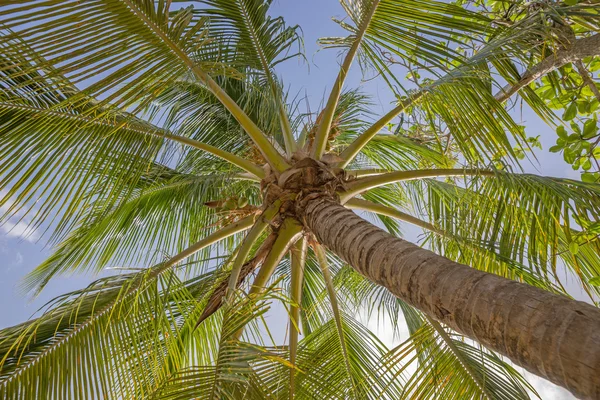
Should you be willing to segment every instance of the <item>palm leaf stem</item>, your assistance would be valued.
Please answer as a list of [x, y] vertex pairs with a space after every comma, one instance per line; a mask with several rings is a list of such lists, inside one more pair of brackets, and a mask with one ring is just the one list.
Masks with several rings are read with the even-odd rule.
[[[260, 59], [261, 64], [268, 80], [272, 95], [277, 103], [278, 111], [286, 152], [289, 158], [296, 149], [296, 143], [293, 136], [291, 125], [280, 94], [272, 74], [271, 69], [267, 61], [264, 53], [262, 49], [259, 45], [255, 45], [255, 48]], [[239, 3], [243, 16], [249, 26], [253, 26], [250, 21], [251, 19], [248, 13], [244, 2], [243, 1]], [[253, 29], [250, 29], [253, 43], [258, 43], [259, 41]]]
[[340, 200], [343, 204], [353, 197], [365, 191], [381, 186], [396, 182], [428, 178], [459, 176], [495, 176], [495, 172], [491, 171], [472, 169], [423, 169], [425, 170], [402, 171], [395, 171], [384, 174], [362, 178], [348, 183], [346, 191], [340, 193]]
[[362, 199], [357, 198], [353, 198], [344, 203], [347, 208], [367, 211], [386, 216], [410, 223], [414, 225], [435, 233], [442, 234], [444, 233], [431, 224], [409, 214], [387, 206]]
[[0, 109], [30, 112], [34, 114], [32, 117], [47, 115], [61, 119], [65, 119], [92, 125], [101, 126], [108, 126], [116, 130], [123, 129], [142, 134], [163, 138], [204, 151], [227, 161], [260, 179], [265, 177], [265, 173], [263, 169], [250, 161], [211, 145], [186, 137], [173, 134], [165, 130], [153, 127], [146, 127], [142, 125], [130, 125], [123, 121], [105, 120], [101, 120], [90, 117], [52, 110], [35, 107], [30, 105], [18, 104], [10, 102], [0, 101]]
[[266, 135], [252, 120], [234, 100], [204, 71], [183, 51], [171, 40], [163, 30], [159, 27], [143, 12], [131, 0], [122, 0], [131, 10], [140, 19], [178, 56], [200, 81], [204, 83], [207, 87], [217, 98], [233, 116], [248, 134], [271, 166], [278, 171], [284, 170], [288, 165], [282, 155], [276, 150], [268, 139]]
[[[263, 261], [270, 251], [276, 237], [276, 234], [271, 234], [265, 239], [253, 258], [244, 264], [239, 275], [236, 288], [239, 288], [242, 283], [248, 275], [254, 271], [257, 267]], [[222, 281], [213, 292], [211, 296], [207, 302], [202, 314], [197, 322], [196, 327], [213, 314], [223, 305], [223, 299], [225, 298], [228, 287], [228, 283], [229, 279], [227, 279]]]
[[270, 220], [275, 217], [279, 210], [281, 202], [280, 201], [276, 201], [268, 207], [259, 218], [246, 236], [235, 258], [232, 268], [228, 286], [228, 292], [226, 296], [227, 300], [231, 300], [237, 285], [241, 270], [252, 248], [261, 235], [269, 224]]
[[282, 224], [279, 230], [277, 238], [274, 243], [272, 248], [265, 260], [252, 284], [252, 286], [249, 292], [250, 295], [255, 295], [263, 291], [280, 261], [293, 243], [300, 237], [303, 229], [302, 225], [294, 219], [290, 218], [286, 218]]
[[319, 266], [324, 278], [325, 283], [337, 330], [345, 366], [348, 376], [353, 376], [349, 361], [344, 332], [343, 323], [340, 312], [337, 296], [328, 263], [325, 249], [318, 243], [313, 246]]
[[397, 116], [405, 110], [415, 104], [425, 93], [424, 89], [406, 99], [387, 113], [374, 123], [365, 131], [361, 134], [349, 145], [344, 149], [340, 155], [341, 161], [337, 166], [341, 168], [345, 168], [360, 152], [365, 145], [374, 137]]
[[[291, 252], [291, 275], [290, 298], [291, 302], [290, 313], [289, 340], [289, 359], [291, 364], [295, 366], [298, 347], [298, 341], [300, 322], [299, 316], [300, 312], [299, 306], [301, 303], [302, 289], [307, 250], [307, 242], [306, 238], [300, 238], [294, 245]], [[296, 372], [295, 368], [290, 368], [290, 387], [289, 398], [294, 400], [295, 392], [295, 378]]]
[[366, 31], [370, 24], [379, 4], [379, 0], [373, 0], [368, 12], [364, 17], [361, 25], [356, 34], [355, 39], [345, 58], [332, 88], [325, 108], [322, 114], [322, 118], [317, 131], [312, 151], [313, 157], [317, 159], [321, 158], [325, 151], [328, 138], [335, 112], [337, 107], [344, 83], [350, 68], [357, 53]]
[[[279, 229], [278, 233], [269, 253], [266, 257], [256, 276], [248, 293], [249, 297], [257, 297], [263, 292], [266, 287], [267, 283], [273, 274], [277, 266], [288, 250], [296, 241], [301, 235], [304, 227], [294, 219], [290, 218], [286, 218]], [[236, 333], [235, 337], [239, 339], [243, 332], [243, 328]]]
[[381, 175], [382, 174], [390, 172], [389, 170], [385, 169], [359, 169], [355, 170], [346, 170], [346, 176], [357, 178], [369, 176]]
[[268, 82], [273, 97], [277, 103], [278, 111], [285, 147], [286, 154], [290, 157], [296, 149], [296, 143], [294, 139], [290, 122], [281, 96], [263, 48], [260, 43], [261, 42], [254, 23], [249, 11], [245, 0], [240, 1], [238, 0], [236, 4], [246, 27], [252, 43]]
[[154, 273], [156, 276], [167, 270], [167, 269], [189, 257], [201, 250], [217, 242], [249, 228], [254, 224], [254, 216], [251, 215], [229, 225], [207, 236], [191, 246], [174, 256], [158, 267]]

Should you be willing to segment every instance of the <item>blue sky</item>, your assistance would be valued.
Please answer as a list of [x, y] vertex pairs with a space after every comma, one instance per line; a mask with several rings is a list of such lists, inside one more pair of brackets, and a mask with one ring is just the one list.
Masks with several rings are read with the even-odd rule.
[[[317, 108], [333, 82], [338, 71], [339, 58], [336, 50], [320, 50], [316, 42], [319, 37], [340, 35], [344, 32], [331, 20], [331, 16], [344, 17], [343, 11], [337, 0], [275, 0], [272, 10], [274, 15], [283, 15], [289, 25], [298, 24], [303, 28], [307, 61], [291, 60], [279, 66], [278, 71], [292, 94], [307, 95], [313, 110]], [[0, 227], [0, 305], [0, 327], [10, 326], [25, 320], [47, 301], [58, 295], [87, 285], [94, 278], [87, 276], [60, 277], [53, 281], [38, 298], [31, 300], [18, 289], [19, 282], [26, 273], [30, 271], [50, 254], [50, 250], [36, 232], [27, 232], [25, 221], [10, 221]], [[547, 149], [554, 144], [556, 138], [552, 128], [547, 127], [529, 110], [525, 109], [517, 116], [527, 127], [528, 136], [541, 135], [541, 140], [544, 150], [537, 153], [540, 165], [525, 165], [527, 172], [579, 179], [579, 173], [575, 172], [562, 159], [560, 155], [548, 153]], [[365, 92], [371, 95], [375, 104], [373, 111], [380, 114], [390, 109], [393, 98], [384, 82], [373, 81], [362, 84], [360, 69], [354, 68], [349, 75], [347, 87], [361, 86]], [[572, 399], [573, 397], [565, 391], [541, 379], [528, 375], [544, 399]], [[394, 339], [385, 324], [379, 326], [375, 323], [369, 322], [371, 328], [377, 331], [383, 341], [388, 345], [397, 344], [399, 339]], [[418, 231], [406, 229], [408, 238], [415, 238]], [[281, 311], [277, 311], [270, 317], [274, 320]], [[285, 326], [281, 326], [281, 331], [285, 331]]]

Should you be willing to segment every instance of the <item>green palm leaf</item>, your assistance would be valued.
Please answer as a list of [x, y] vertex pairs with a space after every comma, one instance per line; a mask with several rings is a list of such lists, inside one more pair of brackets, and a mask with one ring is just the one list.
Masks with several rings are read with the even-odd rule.
[[407, 327], [411, 336], [388, 353], [382, 363], [403, 378], [402, 393], [396, 398], [455, 398], [528, 399], [527, 390], [534, 391], [523, 379], [518, 372], [496, 355], [485, 350], [481, 347], [469, 344], [463, 337], [440, 326], [437, 322], [429, 320], [413, 308], [342, 264], [336, 279], [336, 283], [339, 291], [355, 308], [348, 312], [364, 312], [366, 317], [387, 321], [394, 333], [394, 338], [400, 338], [400, 331]]
[[[386, 362], [397, 367], [401, 365], [403, 369], [411, 368], [415, 370], [407, 381], [402, 398], [412, 398], [435, 399], [440, 398], [483, 399], [530, 399], [527, 390], [534, 391], [520, 376], [515, 370], [496, 355], [469, 344], [459, 335], [445, 331], [437, 322], [429, 323], [423, 320], [423, 325], [406, 341], [391, 351]], [[414, 355], [421, 354], [420, 358]]]
[[270, 376], [276, 376], [281, 370], [280, 366], [287, 364], [280, 349], [274, 348], [268, 348], [239, 341], [236, 337], [238, 331], [254, 319], [259, 318], [267, 312], [269, 307], [267, 301], [273, 299], [273, 294], [267, 294], [252, 299], [241, 297], [224, 309], [220, 331], [215, 334], [219, 338], [218, 347], [213, 361], [206, 365], [198, 364], [189, 366], [177, 371], [164, 381], [150, 398], [165, 399], [186, 399], [191, 397], [201, 399], [212, 399], [216, 398], [233, 399], [242, 397], [253, 399], [274, 398], [272, 390], [266, 382]]
[[[285, 60], [296, 56], [301, 55], [301, 39], [298, 33], [299, 26], [288, 27], [282, 18], [272, 18], [268, 13], [272, 1], [256, 0], [237, 0], [233, 1], [219, 0], [208, 0], [204, 1], [209, 8], [199, 11], [203, 15], [207, 15], [211, 22], [211, 36], [221, 41], [235, 42], [237, 63], [251, 69], [250, 73], [258, 73], [266, 82], [276, 102], [278, 113], [286, 149], [289, 155], [296, 149], [291, 125], [285, 108], [284, 97], [273, 71], [273, 67]], [[290, 49], [297, 44], [298, 52], [293, 54], [289, 54]]]
[[[164, 182], [153, 184], [121, 201], [118, 206], [108, 209], [98, 201], [86, 212], [87, 216], [56, 247], [52, 255], [28, 275], [24, 284], [29, 291], [36, 287], [40, 291], [52, 277], [62, 273], [77, 271], [99, 271], [107, 266], [112, 267], [126, 265], [147, 265], [153, 261], [161, 254], [174, 254], [188, 247], [202, 237], [215, 231], [216, 227], [229, 221], [228, 215], [205, 206], [205, 203], [220, 199], [224, 192], [216, 188], [226, 184], [232, 189], [230, 197], [249, 199], [256, 202], [256, 190], [243, 181], [232, 181], [226, 176], [199, 176], [178, 174]], [[239, 210], [238, 218], [253, 214], [258, 210], [250, 205]], [[201, 253], [200, 258], [209, 258], [210, 247]]]
[[[19, 214], [32, 216], [33, 227], [39, 226], [43, 220], [48, 220], [51, 213], [63, 217], [58, 220], [55, 229], [57, 237], [79, 215], [80, 209], [91, 203], [82, 194], [101, 192], [107, 205], [112, 205], [123, 192], [127, 193], [143, 172], [153, 161], [168, 156], [168, 151], [161, 156], [159, 152], [163, 147], [163, 141], [158, 135], [146, 134], [152, 130], [149, 126], [109, 108], [98, 108], [93, 100], [88, 98], [75, 104], [69, 104], [70, 99], [81, 95], [59, 75], [44, 76], [40, 58], [34, 58], [35, 69], [24, 65], [26, 58], [3, 42], [0, 48], [10, 68], [3, 68], [0, 72], [0, 80], [7, 85], [0, 94], [0, 116], [2, 123], [0, 150], [2, 157], [10, 161], [4, 163], [0, 169], [2, 180], [0, 188], [8, 193], [1, 201], [1, 205], [6, 207], [4, 218]], [[99, 176], [110, 177], [110, 186], [106, 181], [98, 180]], [[122, 166], [119, 172], [111, 167], [116, 164]], [[40, 199], [34, 209], [32, 199]], [[36, 57], [36, 53], [26, 52], [30, 56]]]
[[[406, 272], [422, 261], [433, 260], [428, 268], [453, 268], [445, 256], [478, 269], [564, 295], [563, 275], [575, 276], [594, 301], [600, 294], [600, 185], [508, 172], [536, 143], [514, 119], [507, 102], [516, 92], [548, 123], [557, 122], [552, 111], [570, 103], [565, 120], [587, 113], [593, 102], [576, 98], [583, 85], [594, 96], [594, 82], [583, 73], [594, 65], [597, 50], [573, 51], [600, 38], [597, 7], [593, 2], [565, 3], [494, 2], [488, 5], [430, 0], [343, 0], [342, 5], [349, 18], [336, 21], [349, 36], [321, 39], [325, 47], [348, 49], [323, 110], [313, 114], [308, 99], [290, 99], [275, 68], [290, 57], [303, 57], [300, 28], [272, 15], [272, 0], [201, 0], [193, 2], [141, 0], [25, 0], [0, 6], [0, 223], [27, 222], [55, 246], [53, 254], [27, 277], [24, 287], [39, 291], [54, 277], [69, 272], [97, 272], [109, 266], [128, 272], [95, 281], [88, 288], [56, 298], [32, 321], [0, 331], [0, 398], [188, 398], [265, 399], [528, 398], [531, 388], [507, 362], [390, 294], [399, 293], [463, 333], [469, 324], [436, 312], [435, 298], [395, 287], [402, 282], [427, 290], [427, 274], [389, 275], [386, 243], [397, 245], [390, 253]], [[391, 87], [397, 105], [382, 117], [374, 117], [372, 99], [359, 89], [343, 89], [355, 57], [363, 71]], [[408, 327], [408, 339], [390, 352], [361, 321], [382, 318], [398, 339]], [[561, 378], [555, 365], [541, 367], [523, 351], [514, 359], [550, 378], [577, 391], [591, 390], [572, 376]], [[399, 241], [407, 222], [426, 231], [422, 244], [438, 252], [438, 256]], [[275, 302], [289, 310], [288, 324], [267, 313]], [[266, 322], [283, 326], [288, 342], [276, 343]], [[487, 330], [475, 338], [509, 355]], [[352, 267], [388, 286], [377, 286]], [[371, 218], [391, 235], [363, 221]], [[598, 132], [591, 117], [587, 136]], [[362, 221], [343, 207], [359, 210]], [[512, 282], [514, 290], [534, 290]], [[480, 273], [461, 266], [464, 274]]]
[[[599, 273], [586, 252], [581, 254], [569, 251], [569, 243], [580, 241], [591, 250], [597, 246], [594, 234], [589, 241], [581, 239], [583, 235], [574, 230], [572, 218], [585, 228], [591, 221], [597, 220], [600, 209], [598, 185], [564, 179], [548, 178], [530, 175], [514, 175], [499, 172], [494, 179], [475, 180], [466, 189], [436, 181], [427, 181], [427, 205], [420, 206], [429, 213], [432, 223], [451, 236], [432, 240], [433, 246], [447, 256], [463, 260], [479, 258], [484, 264], [474, 263], [489, 271], [493, 271], [496, 265], [513, 265], [506, 272], [496, 271], [501, 274], [511, 276], [519, 270], [508, 272], [516, 266], [524, 266], [524, 280], [531, 274], [558, 282], [562, 280], [557, 273], [557, 259], [561, 259], [571, 272], [581, 280], [581, 285], [591, 291], [596, 291], [587, 282]], [[465, 250], [461, 244], [461, 240], [476, 246]], [[486, 250], [496, 254], [495, 260], [485, 255]], [[483, 253], [479, 253], [474, 247], [479, 247]]]
[[[84, 290], [65, 295], [55, 301], [51, 308], [41, 318], [16, 327], [3, 330], [1, 335], [2, 361], [0, 391], [6, 397], [16, 396], [35, 397], [40, 391], [48, 394], [49, 399], [64, 396], [72, 398], [89, 398], [107, 396], [138, 396], [152, 391], [156, 384], [170, 371], [162, 366], [167, 355], [172, 358], [176, 352], [181, 350], [177, 343], [180, 319], [198, 307], [191, 291], [206, 292], [211, 284], [210, 275], [203, 279], [196, 279], [184, 284], [171, 273], [161, 274], [160, 280], [145, 271], [138, 273], [99, 280]], [[22, 385], [25, 378], [30, 385]]]
[[[386, 370], [380, 366], [379, 361], [386, 350], [382, 343], [362, 325], [347, 315], [342, 314], [343, 325], [343, 333], [346, 345], [347, 357], [350, 370], [346, 367], [344, 354], [339, 341], [339, 333], [334, 320], [330, 320], [300, 341], [298, 367], [301, 372], [298, 377], [299, 393], [303, 393], [306, 398], [340, 398], [362, 399], [381, 398], [390, 399], [397, 398], [401, 381], [393, 376], [392, 371]], [[314, 376], [319, 377], [319, 381], [315, 381]]]
[[[497, 28], [481, 13], [443, 2], [427, 1], [417, 7], [409, 1], [382, 1], [366, 33], [361, 55], [364, 64], [384, 76], [392, 89], [396, 91], [399, 105], [383, 117], [373, 131], [365, 131], [365, 140], [378, 132], [402, 112], [406, 113], [416, 120], [414, 124], [432, 128], [431, 135], [439, 140], [446, 135], [453, 137], [462, 155], [470, 161], [488, 160], [499, 154], [515, 159], [513, 149], [509, 139], [526, 146], [522, 132], [492, 93], [492, 85], [501, 86], [494, 77], [488, 63], [508, 74], [508, 69], [514, 75], [514, 68], [501, 63], [510, 55], [518, 59], [536, 36], [539, 40], [539, 31], [534, 24], [520, 24], [514, 28]], [[402, 83], [395, 77], [399, 74], [414, 74], [419, 70], [425, 77], [410, 84]], [[348, 38], [328, 38], [322, 42], [327, 46], [348, 46]], [[473, 47], [472, 55], [454, 50], [454, 46]], [[343, 157], [353, 157], [356, 147], [343, 152]], [[346, 23], [341, 23], [343, 27], [353, 33], [357, 29]]]

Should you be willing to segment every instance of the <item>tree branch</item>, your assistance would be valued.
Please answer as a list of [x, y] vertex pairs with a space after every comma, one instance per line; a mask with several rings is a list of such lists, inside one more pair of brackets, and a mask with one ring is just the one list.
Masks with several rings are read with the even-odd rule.
[[[524, 73], [523, 77], [516, 83], [507, 85], [503, 88], [495, 95], [495, 99], [500, 102], [504, 102], [521, 89], [542, 76], [568, 63], [577, 61], [590, 56], [600, 55], [600, 34], [596, 34], [592, 36], [576, 40], [569, 50], [561, 50], [541, 62]], [[411, 106], [423, 96], [429, 88], [424, 88], [415, 93], [386, 114], [377, 121], [368, 129], [360, 135], [347, 147], [342, 152], [340, 156], [343, 160], [336, 166], [343, 168], [347, 166], [370, 140], [398, 115], [406, 109]]]
[[575, 62], [576, 67], [580, 74], [582, 78], [584, 83], [588, 86], [599, 102], [600, 100], [600, 91], [593, 80], [582, 61], [579, 60]]
[[587, 57], [600, 55], [600, 33], [595, 35], [576, 40], [568, 49], [561, 50], [546, 58], [536, 65], [525, 72], [520, 80], [513, 84], [508, 84], [495, 95], [496, 100], [503, 102], [507, 100], [513, 95], [526, 86], [543, 76], [566, 64], [579, 61]]

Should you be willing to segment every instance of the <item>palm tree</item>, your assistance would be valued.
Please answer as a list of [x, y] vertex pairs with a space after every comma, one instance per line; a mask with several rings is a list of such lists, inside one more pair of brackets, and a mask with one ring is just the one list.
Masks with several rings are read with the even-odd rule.
[[[302, 51], [300, 29], [268, 14], [271, 0], [201, 0], [180, 9], [167, 0], [22, 0], [1, 5], [0, 165], [3, 218], [27, 218], [33, 228], [46, 232], [54, 254], [25, 278], [24, 288], [37, 293], [55, 276], [74, 271], [98, 272], [108, 266], [120, 266], [125, 271], [53, 300], [37, 319], [0, 331], [0, 394], [7, 399], [56, 398], [502, 398], [528, 398], [529, 385], [500, 355], [586, 399], [600, 397], [600, 312], [595, 306], [571, 299], [563, 286], [564, 274], [575, 278], [593, 302], [600, 293], [600, 186], [590, 174], [586, 182], [513, 173], [535, 143], [513, 119], [505, 103], [516, 94], [550, 124], [557, 121], [553, 108], [591, 116], [597, 108], [592, 74], [600, 53], [598, 7], [596, 2], [450, 4], [442, 1], [366, 0], [342, 1], [349, 17], [338, 23], [349, 32], [347, 37], [322, 39], [323, 46], [344, 49], [343, 63], [324, 107], [315, 115], [303, 109], [302, 102], [290, 96], [273, 68]], [[371, 121], [370, 99], [358, 90], [344, 90], [344, 81], [355, 59], [393, 89], [397, 102], [386, 115]], [[405, 319], [411, 334], [407, 342], [390, 351], [354, 317], [361, 312], [388, 316], [396, 330]], [[283, 302], [290, 316], [288, 346], [269, 346], [263, 316], [273, 301]], [[549, 104], [548, 88], [559, 95], [577, 80], [592, 93], [580, 111], [567, 103]], [[399, 223], [410, 223], [424, 230], [429, 250], [399, 239]], [[569, 144], [596, 138], [575, 133]], [[595, 156], [592, 144], [580, 148], [581, 155]], [[374, 214], [386, 231], [363, 219]]]

